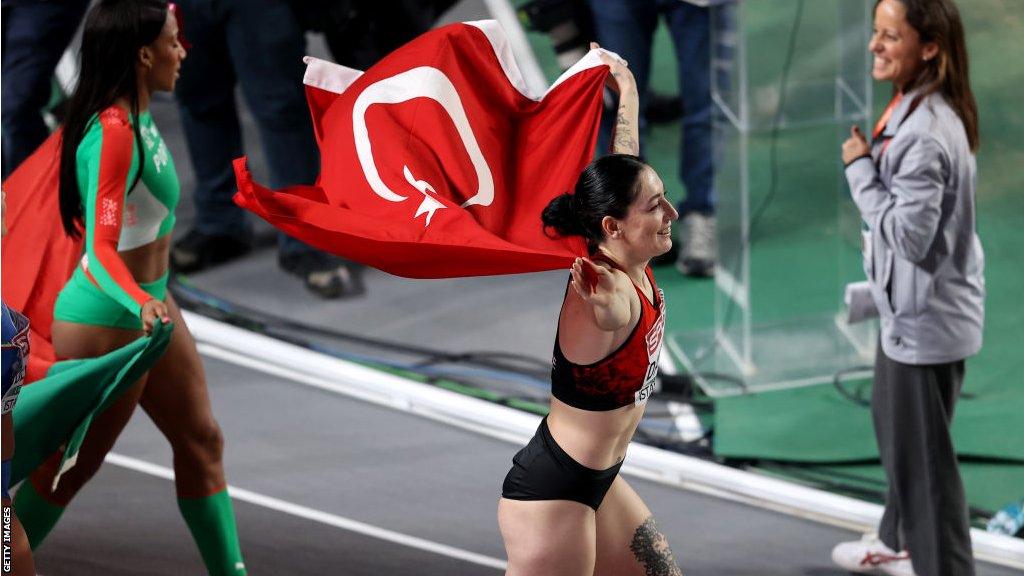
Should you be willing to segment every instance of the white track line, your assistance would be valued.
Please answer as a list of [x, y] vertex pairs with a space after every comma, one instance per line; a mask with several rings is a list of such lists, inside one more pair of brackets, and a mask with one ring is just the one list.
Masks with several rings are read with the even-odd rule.
[[[231, 498], [275, 511], [405, 546], [491, 568], [502, 570], [508, 569], [506, 561], [443, 544], [389, 530], [326, 512], [299, 505], [244, 489], [229, 485], [228, 490]], [[104, 460], [111, 464], [145, 474], [173, 481], [174, 473], [172, 469], [130, 457], [110, 452]]]

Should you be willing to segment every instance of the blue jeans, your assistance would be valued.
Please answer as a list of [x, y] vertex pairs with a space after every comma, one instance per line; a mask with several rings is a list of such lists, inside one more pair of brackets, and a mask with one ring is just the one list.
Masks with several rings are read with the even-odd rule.
[[[319, 172], [319, 157], [303, 88], [305, 37], [287, 0], [176, 0], [182, 15], [184, 36], [192, 45], [183, 65], [175, 93], [196, 178], [194, 197], [196, 209], [196, 230], [206, 234], [220, 234], [246, 238], [251, 237], [251, 226], [244, 211], [232, 202], [232, 197], [237, 189], [232, 166], [233, 160], [244, 155], [235, 91], [238, 84], [256, 122], [269, 171], [269, 185], [273, 188], [314, 183]], [[281, 233], [278, 247], [282, 256], [316, 251], [303, 243]]]
[[2, 12], [2, 110], [2, 174], [3, 180], [49, 136], [49, 130], [42, 118], [42, 111], [51, 97], [51, 81], [56, 66], [69, 43], [88, 5], [88, 0], [32, 1], [5, 3]]
[[[617, 53], [626, 59], [637, 83], [641, 111], [645, 109], [649, 86], [653, 39], [659, 16], [664, 17], [674, 44], [684, 115], [682, 119], [682, 146], [680, 151], [679, 174], [686, 188], [686, 199], [678, 206], [681, 215], [691, 212], [713, 213], [715, 204], [712, 132], [712, 114], [709, 10], [678, 0], [589, 0], [597, 38], [602, 47]], [[615, 120], [615, 109], [605, 110], [599, 142], [602, 153], [607, 150]], [[646, 129], [646, 122], [641, 112], [641, 135]]]

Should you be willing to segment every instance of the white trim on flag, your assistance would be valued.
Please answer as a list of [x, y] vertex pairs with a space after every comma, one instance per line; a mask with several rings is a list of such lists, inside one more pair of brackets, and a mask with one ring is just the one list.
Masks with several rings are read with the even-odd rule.
[[522, 94], [532, 100], [539, 101], [542, 97], [533, 91], [527, 83], [514, 56], [511, 44], [504, 30], [496, 20], [467, 21], [463, 24], [475, 27], [482, 31], [488, 39], [501, 66], [510, 83]]
[[575, 64], [560, 75], [547, 91], [545, 94], [549, 93], [557, 86], [571, 77], [585, 70], [604, 65], [599, 56], [600, 52], [606, 52], [614, 57], [619, 58], [617, 54], [611, 52], [603, 49], [591, 50]]
[[[573, 76], [583, 71], [603, 64], [598, 53], [605, 50], [592, 50], [566, 71], [541, 95], [537, 95], [528, 85], [514, 56], [511, 44], [504, 30], [496, 20], [481, 20], [462, 23], [480, 29], [489, 41], [507, 79], [520, 93], [534, 101], [539, 101], [556, 87]], [[304, 84], [337, 94], [341, 94], [362, 75], [362, 71], [350, 68], [312, 56], [305, 56], [303, 60], [307, 66], [303, 80]]]
[[484, 33], [490, 42], [505, 74], [512, 85], [521, 93], [532, 100], [539, 101], [556, 87], [573, 76], [587, 69], [603, 65], [598, 54], [603, 51], [618, 57], [618, 55], [604, 50], [592, 50], [571, 67], [560, 75], [558, 79], [540, 96], [535, 95], [529, 88], [514, 56], [512, 48], [503, 28], [494, 20], [482, 20], [463, 23], [479, 28]]
[[307, 66], [303, 80], [304, 84], [337, 94], [341, 94], [364, 73], [364, 72], [311, 56], [306, 56], [302, 59]]

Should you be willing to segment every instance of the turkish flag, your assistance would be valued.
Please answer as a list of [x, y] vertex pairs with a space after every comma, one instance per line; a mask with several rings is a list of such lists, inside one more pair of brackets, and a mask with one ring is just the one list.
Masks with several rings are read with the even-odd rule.
[[52, 134], [34, 153], [14, 170], [2, 184], [7, 199], [3, 218], [8, 229], [2, 240], [2, 289], [4, 301], [11, 307], [18, 310], [30, 320], [30, 356], [26, 371], [26, 383], [41, 379], [56, 359], [51, 342], [51, 328], [54, 303], [59, 292], [70, 277], [82, 254], [82, 239], [72, 239], [66, 235], [62, 226], [59, 205], [59, 173], [61, 130]]
[[305, 85], [321, 156], [321, 172], [316, 184], [271, 191], [254, 182], [243, 157], [234, 162], [239, 189], [234, 200], [288, 234], [324, 250], [400, 276], [430, 278], [518, 273], [569, 267], [576, 256], [587, 254], [583, 238], [553, 238], [546, 234], [539, 216], [552, 198], [572, 190], [581, 171], [591, 159], [600, 120], [603, 88], [608, 71], [594, 50], [564, 74], [544, 95], [530, 95], [503, 32], [494, 20], [449, 25], [427, 33], [400, 48], [364, 73], [308, 57]]

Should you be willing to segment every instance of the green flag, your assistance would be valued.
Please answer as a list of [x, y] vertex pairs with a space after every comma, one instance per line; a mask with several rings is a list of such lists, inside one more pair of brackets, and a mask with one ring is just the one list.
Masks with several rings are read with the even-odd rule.
[[54, 490], [61, 473], [73, 466], [79, 449], [92, 420], [114, 402], [158, 361], [169, 343], [173, 330], [173, 323], [162, 324], [157, 322], [151, 334], [100, 357], [62, 361], [53, 365], [45, 377], [22, 388], [14, 410], [15, 434], [15, 452], [12, 464], [11, 485], [22, 480], [62, 446], [64, 450], [58, 474], [54, 481]]

